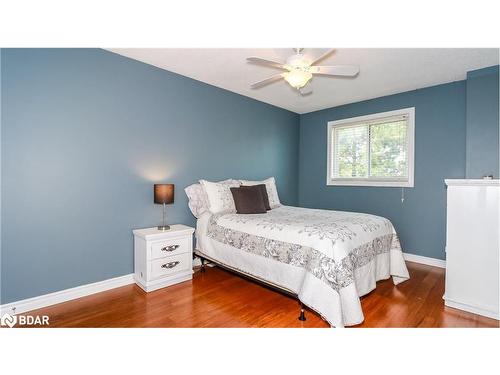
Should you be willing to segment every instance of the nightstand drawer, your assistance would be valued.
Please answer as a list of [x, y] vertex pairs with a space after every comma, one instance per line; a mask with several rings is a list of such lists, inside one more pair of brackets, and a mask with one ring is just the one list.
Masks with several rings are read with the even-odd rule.
[[191, 266], [191, 253], [184, 253], [160, 259], [157, 259], [151, 262], [151, 278], [154, 279], [174, 274], [180, 272], [189, 270]]
[[185, 236], [183, 237], [179, 237], [175, 239], [161, 240], [163, 241], [153, 242], [151, 246], [151, 259], [156, 259], [161, 258], [166, 256], [170, 256], [184, 253], [191, 252], [191, 246], [192, 236]]

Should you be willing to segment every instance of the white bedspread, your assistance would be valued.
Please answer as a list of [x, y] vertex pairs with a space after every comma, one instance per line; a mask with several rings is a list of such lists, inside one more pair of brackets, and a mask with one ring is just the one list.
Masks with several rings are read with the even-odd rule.
[[287, 206], [282, 206], [266, 213], [253, 215], [221, 214], [213, 215], [206, 213], [197, 222], [197, 250], [225, 264], [272, 282], [295, 292], [302, 302], [319, 313], [333, 326], [356, 325], [364, 320], [359, 297], [376, 288], [376, 281], [393, 277], [393, 282], [397, 284], [409, 278], [398, 238], [390, 221], [382, 217], [367, 214], [337, 211], [309, 209]]

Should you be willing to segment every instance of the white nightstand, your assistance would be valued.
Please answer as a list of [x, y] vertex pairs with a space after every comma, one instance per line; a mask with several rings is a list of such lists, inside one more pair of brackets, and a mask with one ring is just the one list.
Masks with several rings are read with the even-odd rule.
[[148, 292], [187, 280], [192, 279], [192, 235], [195, 229], [184, 225], [171, 225], [171, 230], [161, 231], [156, 228], [150, 228], [133, 230], [134, 238], [134, 265], [135, 273], [134, 277], [137, 284], [144, 290]]

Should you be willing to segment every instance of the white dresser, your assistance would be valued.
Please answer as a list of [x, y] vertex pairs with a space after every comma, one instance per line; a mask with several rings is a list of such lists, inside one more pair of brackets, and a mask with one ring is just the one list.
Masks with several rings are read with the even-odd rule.
[[446, 276], [445, 305], [492, 318], [499, 319], [499, 205], [500, 180], [467, 180], [449, 179], [445, 180], [447, 187], [447, 225], [446, 248]]
[[134, 238], [134, 277], [137, 284], [144, 290], [148, 292], [187, 280], [192, 279], [192, 235], [195, 229], [184, 225], [171, 225], [170, 230], [162, 231], [155, 228], [150, 228], [133, 230]]

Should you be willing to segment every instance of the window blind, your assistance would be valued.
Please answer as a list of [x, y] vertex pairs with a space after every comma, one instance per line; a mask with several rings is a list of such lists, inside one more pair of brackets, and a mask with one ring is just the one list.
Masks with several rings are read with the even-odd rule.
[[399, 115], [384, 118], [380, 118], [368, 121], [357, 122], [335, 127], [332, 133], [332, 177], [338, 179], [379, 179], [404, 180], [408, 178], [408, 119], [406, 115]]

